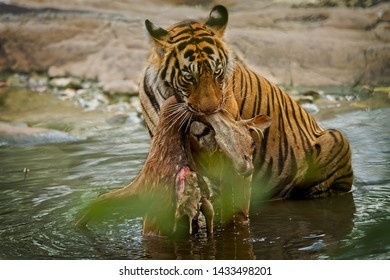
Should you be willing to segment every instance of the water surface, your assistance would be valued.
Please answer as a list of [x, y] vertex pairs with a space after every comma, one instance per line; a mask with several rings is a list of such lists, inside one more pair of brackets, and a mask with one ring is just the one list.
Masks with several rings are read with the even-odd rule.
[[92, 221], [90, 225], [92, 231], [88, 233], [77, 231], [73, 225], [86, 205], [100, 193], [115, 189], [128, 183], [137, 175], [147, 155], [150, 140], [146, 130], [142, 125], [127, 125], [99, 127], [89, 132], [87, 140], [77, 142], [30, 146], [0, 147], [0, 259], [340, 259], [390, 259], [390, 108], [381, 108], [355, 111], [341, 114], [321, 122], [324, 127], [341, 129], [348, 137], [352, 146], [355, 177], [355, 189], [353, 193], [333, 198], [302, 201], [277, 201], [264, 204], [252, 203], [250, 227], [242, 229], [227, 229], [216, 226], [214, 238], [209, 238], [202, 232], [195, 236], [179, 240], [157, 237], [142, 237], [142, 219], [136, 216], [114, 213], [102, 221]]

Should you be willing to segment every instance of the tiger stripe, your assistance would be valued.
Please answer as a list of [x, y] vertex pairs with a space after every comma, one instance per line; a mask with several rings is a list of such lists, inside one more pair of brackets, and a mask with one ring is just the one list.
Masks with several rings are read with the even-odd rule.
[[313, 118], [283, 90], [263, 77], [255, 73], [238, 60], [222, 39], [227, 23], [228, 16], [226, 8], [222, 6], [216, 6], [211, 12], [209, 17], [205, 22], [187, 21], [175, 24], [165, 30], [147, 21], [146, 26], [153, 42], [153, 46], [140, 88], [140, 99], [146, 124], [152, 137], [154, 133], [162, 101], [175, 94], [181, 102], [185, 103], [188, 109], [194, 116], [213, 113], [219, 110], [225, 110], [238, 119], [248, 119], [260, 114], [271, 116], [272, 124], [264, 133], [263, 138], [259, 143], [254, 156], [255, 170], [253, 177], [253, 189], [265, 193], [268, 197], [281, 198], [293, 197], [298, 198], [325, 196], [335, 193], [347, 192], [351, 189], [353, 177], [351, 162], [351, 151], [346, 137], [337, 130], [323, 130]]

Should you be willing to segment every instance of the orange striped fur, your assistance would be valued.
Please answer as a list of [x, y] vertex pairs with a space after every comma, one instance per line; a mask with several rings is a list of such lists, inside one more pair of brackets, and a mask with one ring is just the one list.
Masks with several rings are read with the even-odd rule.
[[[215, 6], [208, 19], [200, 21], [184, 21], [173, 25], [166, 29], [157, 26], [147, 20], [146, 27], [150, 35], [153, 47], [145, 70], [140, 89], [140, 99], [146, 124], [152, 137], [154, 135], [161, 105], [170, 95], [176, 95], [180, 102], [184, 103], [188, 111], [193, 115], [193, 119], [222, 110], [229, 112], [236, 119], [248, 119], [260, 114], [271, 116], [272, 124], [264, 133], [264, 140], [259, 142], [254, 157], [253, 192], [259, 196], [253, 199], [276, 198], [302, 198], [323, 197], [331, 194], [347, 192], [351, 190], [353, 175], [351, 163], [351, 151], [346, 137], [338, 130], [323, 130], [312, 117], [284, 91], [274, 84], [254, 72], [237, 60], [222, 38], [228, 21], [228, 12], [224, 6]], [[221, 180], [221, 184], [230, 184], [228, 182]], [[208, 134], [206, 128], [204, 134]]]

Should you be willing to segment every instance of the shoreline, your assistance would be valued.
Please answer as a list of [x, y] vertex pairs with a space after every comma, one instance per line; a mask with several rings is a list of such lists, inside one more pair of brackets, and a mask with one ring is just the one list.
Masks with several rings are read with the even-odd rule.
[[[91, 2], [86, 0], [52, 1], [34, 1], [17, 0], [9, 1], [9, 5], [0, 2], [0, 105], [2, 112], [0, 121], [24, 123], [27, 131], [30, 126], [64, 131], [82, 136], [94, 126], [113, 126], [143, 123], [138, 96], [138, 84], [151, 46], [145, 31], [144, 20], [148, 18], [157, 24], [164, 27], [183, 19], [204, 17], [208, 15], [211, 4], [195, 6], [179, 5], [174, 1], [153, 0], [146, 3], [136, 0], [130, 4], [100, 0]], [[303, 1], [294, 1], [295, 7], [287, 5], [282, 0], [257, 2], [245, 1], [226, 3], [230, 13], [229, 24], [224, 39], [242, 61], [256, 72], [285, 89], [308, 111], [318, 119], [324, 120], [349, 111], [371, 108], [389, 107], [390, 89], [390, 3], [379, 4], [369, 8], [317, 7], [299, 6]], [[24, 100], [38, 105], [33, 110], [16, 113], [18, 105], [25, 109]], [[15, 91], [21, 103], [10, 107], [5, 106]], [[85, 120], [81, 122], [75, 117], [67, 117], [69, 113]], [[48, 102], [46, 108], [42, 101]], [[56, 118], [49, 117], [58, 114]]]
[[[199, 6], [175, 5], [168, 1], [153, 0], [144, 5], [141, 0], [127, 5], [114, 2], [111, 7], [109, 1], [99, 0], [93, 3], [82, 1], [85, 5], [81, 6], [72, 0], [62, 5], [56, 1], [27, 1], [30, 5], [26, 6], [26, 0], [10, 1], [11, 8], [3, 9], [0, 14], [0, 38], [2, 39], [0, 57], [0, 71], [23, 72], [27, 73], [47, 72], [50, 78], [55, 78], [72, 76], [88, 80], [98, 80], [104, 92], [133, 94], [138, 92], [138, 80], [144, 68], [151, 45], [145, 31], [144, 20], [148, 18], [160, 26], [165, 27], [181, 19], [205, 17], [209, 12], [208, 6]], [[292, 86], [327, 86], [390, 85], [390, 3], [382, 3], [369, 8], [323, 7], [295, 7], [279, 4], [268, 5], [256, 3], [251, 9], [249, 1], [241, 1], [240, 4], [228, 4], [230, 18], [225, 40], [235, 53], [251, 68], [274, 83]]]

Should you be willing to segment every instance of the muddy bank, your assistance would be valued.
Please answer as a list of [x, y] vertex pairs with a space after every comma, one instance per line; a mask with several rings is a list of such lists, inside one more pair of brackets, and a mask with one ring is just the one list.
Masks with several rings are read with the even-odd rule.
[[[107, 1], [18, 1], [9, 1], [12, 6], [1, 4], [0, 15], [0, 70], [21, 72], [47, 71], [50, 77], [72, 76], [98, 80], [104, 91], [111, 93], [137, 93], [140, 74], [143, 69], [150, 46], [145, 32], [144, 21], [147, 18], [159, 25], [166, 26], [181, 19], [207, 17], [212, 4], [198, 6], [178, 5], [173, 1]], [[341, 7], [328, 7], [312, 8], [282, 4], [286, 1], [241, 1], [237, 3], [230, 1], [223, 1], [230, 10], [230, 20], [226, 36], [226, 40], [239, 57], [257, 71], [276, 83], [291, 85], [324, 85], [351, 86], [359, 84], [388, 84], [390, 73], [390, 3], [382, 3], [366, 9]]]
[[129, 100], [125, 102], [120, 101], [110, 104], [99, 102], [104, 95], [92, 88], [75, 90], [70, 88], [63, 89], [55, 88], [50, 88], [45, 91], [41, 92], [27, 88], [7, 87], [0, 88], [0, 146], [27, 146], [68, 142], [83, 141], [91, 137], [95, 137], [102, 130], [114, 128], [122, 126], [142, 126], [142, 120], [138, 111], [135, 107], [138, 103], [138, 98]]

